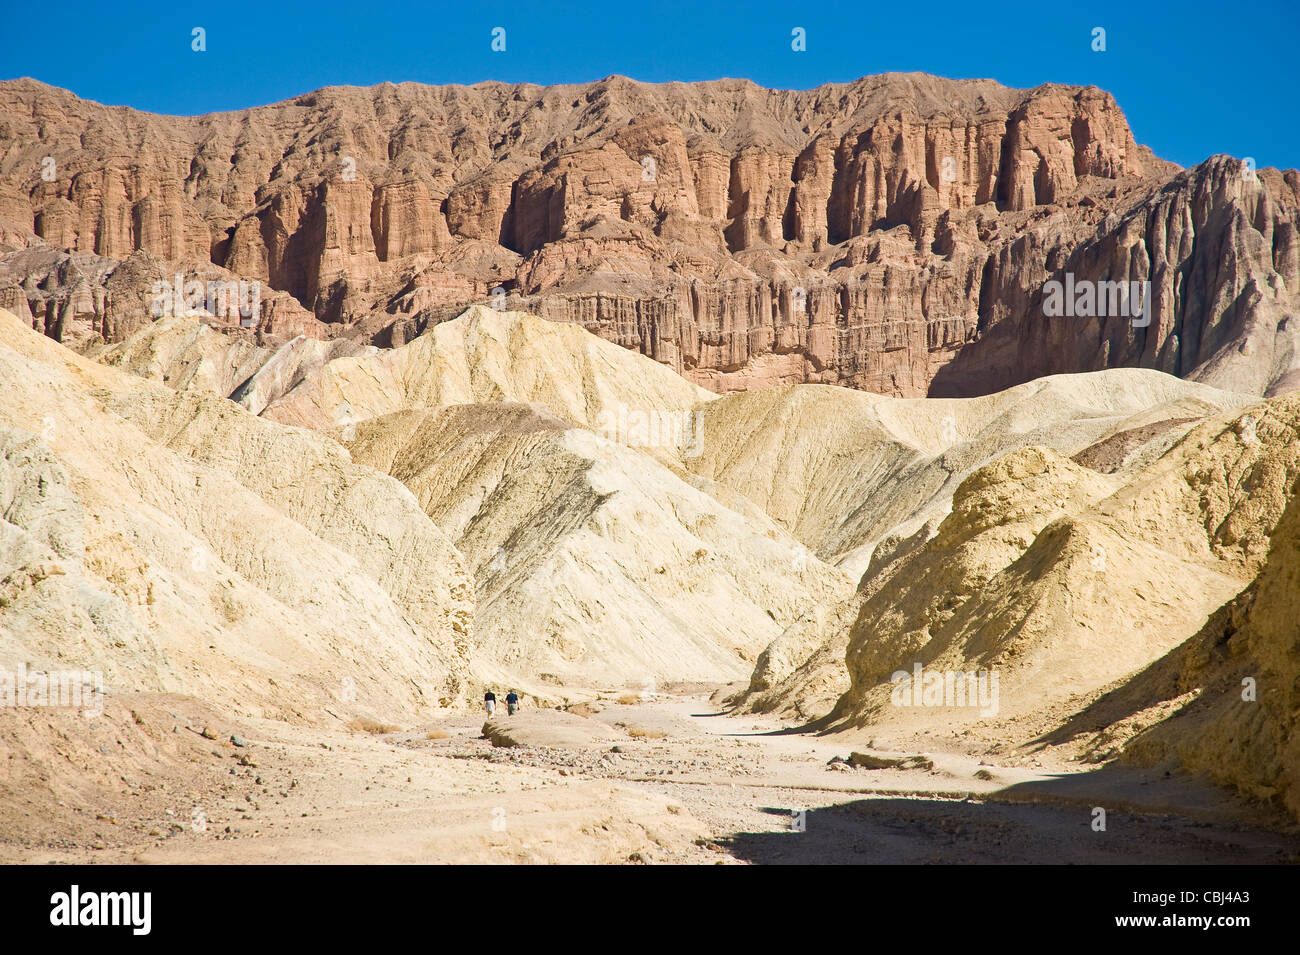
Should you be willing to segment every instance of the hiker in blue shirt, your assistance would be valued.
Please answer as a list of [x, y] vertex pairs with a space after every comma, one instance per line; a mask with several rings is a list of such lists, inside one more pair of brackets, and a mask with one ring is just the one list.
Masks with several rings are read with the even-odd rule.
[[515, 715], [519, 707], [519, 697], [515, 691], [511, 690], [506, 697], [506, 701], [509, 715]]

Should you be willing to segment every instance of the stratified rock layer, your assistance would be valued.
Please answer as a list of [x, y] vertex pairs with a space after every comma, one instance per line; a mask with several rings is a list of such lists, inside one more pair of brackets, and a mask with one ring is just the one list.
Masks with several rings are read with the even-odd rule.
[[[767, 90], [739, 80], [651, 85], [616, 76], [588, 85], [435, 87], [413, 84], [328, 88], [268, 107], [192, 118], [163, 117], [94, 104], [28, 79], [0, 82], [0, 239], [15, 252], [0, 256], [0, 303], [59, 340], [118, 342], [149, 321], [146, 289], [172, 268], [263, 282], [272, 305], [256, 329], [276, 345], [300, 335], [395, 345], [495, 294], [548, 319], [578, 323], [719, 393], [795, 382], [839, 384], [895, 396], [983, 394], [1049, 373], [1137, 365], [1260, 395], [1295, 387], [1300, 356], [1297, 172], [1251, 169], [1221, 156], [1183, 173], [1137, 145], [1114, 99], [1098, 89], [1049, 85], [1022, 92], [987, 81], [953, 81], [917, 74], [887, 74], [805, 91]], [[1152, 281], [1154, 318], [1146, 328], [1115, 319], [1044, 317], [1041, 286], [1067, 270], [1083, 279]]]

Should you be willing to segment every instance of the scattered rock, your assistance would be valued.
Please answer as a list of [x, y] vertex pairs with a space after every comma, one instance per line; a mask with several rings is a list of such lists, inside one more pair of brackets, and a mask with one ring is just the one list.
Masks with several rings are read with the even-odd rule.
[[873, 770], [881, 769], [922, 770], [932, 770], [934, 766], [933, 761], [924, 756], [919, 755], [900, 758], [892, 758], [880, 757], [855, 751], [851, 753], [848, 760], [849, 764], [857, 768]]
[[597, 721], [565, 712], [535, 709], [523, 711], [513, 717], [497, 715], [483, 724], [482, 734], [496, 747], [545, 747], [567, 749], [579, 749], [601, 744], [620, 737], [614, 730]]

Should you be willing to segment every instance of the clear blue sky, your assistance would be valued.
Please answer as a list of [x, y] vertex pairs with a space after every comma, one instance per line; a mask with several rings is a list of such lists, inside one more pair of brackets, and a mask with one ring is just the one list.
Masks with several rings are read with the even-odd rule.
[[[1098, 85], [1116, 95], [1140, 142], [1185, 167], [1218, 152], [1254, 157], [1258, 166], [1300, 167], [1300, 0], [1165, 3], [1129, 2], [947, 3], [930, 0], [782, 3], [659, 2], [618, 0], [596, 3], [377, 3], [363, 0], [201, 4], [168, 2], [53, 4], [7, 0], [0, 78], [30, 76], [100, 102], [186, 115], [266, 104], [328, 85], [410, 81], [467, 84], [489, 79], [542, 84], [589, 81], [616, 73], [651, 82], [741, 76], [770, 87], [805, 88], [886, 71], [923, 71], [956, 78], [987, 77], [1018, 88], [1049, 82]], [[207, 52], [191, 51], [191, 28], [206, 29]], [[806, 29], [807, 52], [791, 51], [791, 29]], [[506, 52], [491, 51], [491, 30], [506, 27]], [[1092, 29], [1106, 29], [1106, 52], [1092, 52]]]

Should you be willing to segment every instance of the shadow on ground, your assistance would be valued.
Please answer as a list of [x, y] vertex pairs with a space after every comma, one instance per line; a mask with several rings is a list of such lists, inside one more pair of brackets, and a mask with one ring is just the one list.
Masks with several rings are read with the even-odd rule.
[[[1012, 786], [980, 799], [967, 800], [885, 796], [866, 798], [799, 813], [800, 806], [766, 807], [778, 831], [738, 833], [718, 841], [739, 859], [760, 864], [1279, 864], [1300, 862], [1300, 832], [1274, 814], [1255, 810], [1240, 816], [1249, 822], [1231, 822], [1223, 815], [1235, 798], [1191, 776], [1156, 782], [1120, 768]], [[1095, 808], [1105, 809], [1105, 831], [1094, 830]], [[1156, 786], [1135, 799], [1134, 787]], [[1171, 803], [1171, 812], [1158, 810], [1163, 801]]]

